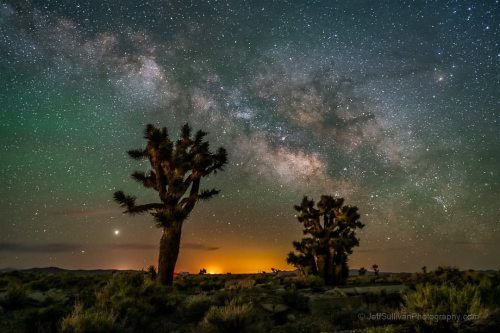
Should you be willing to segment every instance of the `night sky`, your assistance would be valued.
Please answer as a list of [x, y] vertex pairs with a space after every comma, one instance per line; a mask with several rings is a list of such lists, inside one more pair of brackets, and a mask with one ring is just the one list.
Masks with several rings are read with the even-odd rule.
[[271, 267], [291, 269], [284, 261], [293, 241], [302, 238], [301, 225], [295, 220], [293, 207], [305, 194], [317, 200], [322, 193], [343, 196], [348, 204], [358, 206], [366, 227], [359, 233], [362, 242], [349, 260], [352, 268], [378, 263], [382, 271], [413, 271], [445, 264], [477, 269], [500, 268], [500, 2], [496, 1], [159, 1], [48, 1], [0, 0], [0, 267], [57, 266], [67, 268], [143, 268], [156, 263], [160, 234], [150, 215], [126, 217], [111, 196], [119, 189], [139, 197], [138, 204], [158, 200], [153, 192], [143, 189], [129, 175], [135, 170], [147, 170], [148, 165], [130, 159], [125, 151], [144, 146], [143, 131], [147, 122], [167, 127], [175, 138], [183, 122], [207, 131], [211, 147], [225, 146], [230, 157], [227, 169], [205, 181], [205, 187], [219, 187], [222, 193], [211, 201], [198, 203], [185, 225], [177, 271], [242, 272], [269, 271]]

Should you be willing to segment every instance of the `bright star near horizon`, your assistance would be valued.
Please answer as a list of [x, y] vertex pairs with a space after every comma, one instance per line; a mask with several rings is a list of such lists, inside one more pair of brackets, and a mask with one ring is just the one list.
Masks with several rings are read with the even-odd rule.
[[114, 231], [114, 235], [117, 236], [120, 234], [120, 230], [116, 229]]

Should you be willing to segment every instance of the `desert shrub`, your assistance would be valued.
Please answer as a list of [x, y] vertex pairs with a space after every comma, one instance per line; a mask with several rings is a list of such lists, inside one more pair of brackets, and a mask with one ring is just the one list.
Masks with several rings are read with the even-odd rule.
[[243, 333], [247, 332], [252, 333], [256, 333], [262, 330], [259, 326], [259, 322], [256, 310], [254, 308], [251, 303], [243, 303], [238, 299], [232, 299], [227, 305], [218, 307], [216, 306], [212, 306], [204, 317], [202, 325], [205, 332], [216, 333], [231, 333], [238, 332]]
[[470, 270], [466, 272], [461, 272], [457, 267], [449, 266], [441, 266], [436, 269], [432, 271], [425, 273], [412, 273], [408, 278], [404, 280], [405, 283], [413, 287], [420, 284], [428, 284], [439, 285], [444, 284], [453, 285], [457, 287], [461, 287], [467, 284], [476, 284], [480, 276], [480, 272], [476, 272]]
[[28, 301], [26, 290], [20, 283], [13, 282], [8, 285], [5, 297], [2, 303], [2, 305], [5, 309], [10, 310], [21, 308], [25, 305]]
[[92, 286], [92, 285], [80, 290], [73, 295], [68, 295], [70, 296], [71, 304], [75, 303], [76, 302], [82, 303], [85, 307], [89, 307], [95, 304], [96, 302], [96, 291], [103, 288], [103, 286], [98, 286], [100, 285]]
[[130, 320], [133, 318], [139, 318], [145, 315], [160, 314], [158, 313], [167, 314], [175, 311], [182, 301], [182, 297], [176, 293], [172, 292], [171, 288], [160, 285], [148, 279], [144, 279], [144, 273], [133, 273], [121, 274], [110, 280], [107, 285], [98, 292], [96, 296], [98, 303], [103, 307], [112, 309], [117, 314], [119, 318]]
[[313, 321], [310, 317], [304, 317], [292, 322], [288, 322], [283, 325], [273, 327], [273, 329], [269, 332], [274, 333], [318, 333], [322, 332], [322, 331], [318, 324]]
[[[458, 328], [464, 324], [465, 320], [463, 320], [464, 315], [476, 315], [480, 318], [486, 318], [489, 312], [481, 305], [480, 292], [478, 286], [470, 285], [465, 285], [461, 288], [444, 284], [442, 285], [418, 285], [415, 291], [409, 293], [404, 297], [405, 303], [403, 310], [404, 313], [415, 313], [428, 316], [418, 321], [416, 325], [424, 330], [434, 328], [440, 331], [452, 331]], [[460, 320], [448, 320], [437, 317], [440, 315], [456, 315], [460, 316]]]
[[399, 331], [393, 326], [389, 325], [387, 326], [381, 326], [371, 327], [364, 330], [363, 333], [395, 333]]
[[338, 307], [331, 313], [328, 322], [334, 327], [344, 329], [354, 329], [362, 327], [366, 324], [358, 321], [358, 312], [350, 306], [342, 307]]
[[9, 283], [10, 279], [4, 274], [0, 274], [0, 291], [6, 289]]
[[148, 294], [145, 295], [150, 304], [154, 307], [154, 313], [169, 314], [173, 314], [179, 307], [183, 301], [184, 297], [177, 293], [170, 290], [170, 289], [163, 286], [156, 285], [154, 289], [154, 293]]
[[402, 303], [403, 305], [404, 300], [402, 294], [398, 292], [391, 292], [389, 293], [383, 293], [381, 299], [381, 303], [388, 306], [392, 308], [397, 308], [401, 306]]
[[405, 309], [417, 313], [442, 314], [478, 314], [483, 312], [480, 300], [479, 288], [477, 286], [467, 285], [462, 288], [456, 288], [452, 286], [444, 285], [437, 286], [431, 285], [419, 285], [415, 292], [411, 292], [404, 297], [405, 301]]
[[310, 288], [314, 291], [322, 291], [325, 285], [324, 281], [321, 277], [314, 275], [302, 275], [304, 276], [299, 276], [291, 278], [286, 278], [284, 281], [285, 286], [291, 288], [295, 287], [298, 289]]
[[433, 284], [449, 284], [453, 285], [457, 287], [465, 285], [466, 283], [465, 275], [456, 267], [450, 266], [439, 266], [436, 270], [432, 271], [430, 277]]
[[291, 308], [301, 312], [308, 313], [310, 309], [309, 308], [309, 297], [306, 296], [300, 293], [296, 290], [295, 289], [291, 289], [291, 290], [284, 291], [286, 292], [282, 295], [282, 297], [284, 304], [285, 304]]
[[200, 285], [199, 286], [202, 291], [207, 291], [218, 290], [224, 287], [224, 283], [222, 280], [216, 279], [210, 279], [212, 280], [207, 279], [198, 284]]
[[[144, 279], [144, 273], [125, 273], [114, 276], [100, 291], [96, 293], [96, 303], [94, 308], [100, 311], [108, 309], [114, 314], [118, 322], [122, 323], [126, 330], [131, 332], [157, 330], [159, 325], [163, 325], [162, 320], [168, 317], [176, 314], [181, 305], [184, 298], [170, 288], [161, 285], [149, 279]], [[152, 317], [160, 319], [153, 321], [149, 319]]]
[[316, 323], [323, 323], [321, 326], [323, 331], [329, 331], [354, 329], [359, 328], [358, 314], [357, 309], [359, 308], [359, 304], [353, 304], [347, 303], [347, 298], [313, 297], [310, 300], [311, 315]]
[[324, 286], [325, 284], [324, 280], [320, 277], [318, 276], [310, 275], [308, 278], [308, 284], [310, 288], [314, 291], [323, 291]]
[[222, 289], [224, 290], [219, 290], [213, 294], [213, 299], [215, 304], [218, 305], [224, 305], [228, 303], [234, 298], [238, 291], [232, 290]]
[[60, 288], [64, 287], [68, 288], [75, 287], [81, 287], [86, 285], [89, 279], [89, 277], [85, 277], [76, 275], [69, 272], [66, 272], [59, 276], [59, 279], [53, 279], [51, 280], [52, 284], [49, 286], [52, 288]]
[[57, 285], [57, 287], [60, 287], [59, 277], [53, 276], [39, 276], [38, 278], [34, 280], [27, 284], [27, 288], [34, 290], [45, 291], [50, 290], [48, 289], [54, 288], [54, 285]]
[[117, 275], [110, 279], [104, 287], [99, 290], [96, 294], [97, 301], [102, 305], [109, 306], [115, 305], [126, 298], [135, 298], [144, 291], [144, 275], [141, 273], [126, 273]]
[[496, 333], [499, 331], [500, 323], [500, 309], [495, 309], [497, 310], [492, 311], [487, 318], [483, 320], [479, 320], [471, 323], [465, 323], [464, 327], [460, 329], [460, 333], [491, 333], [495, 332]]
[[234, 279], [225, 281], [224, 287], [227, 289], [248, 289], [254, 287], [256, 283], [256, 280], [248, 278], [243, 278], [245, 279]]
[[245, 279], [241, 279], [238, 284], [238, 287], [241, 289], [248, 289], [254, 287], [256, 283], [256, 279], [246, 278]]
[[117, 332], [119, 331], [116, 324], [116, 317], [112, 312], [104, 311], [99, 311], [95, 309], [84, 309], [82, 304], [78, 303], [74, 306], [73, 312], [62, 320], [61, 327], [61, 333], [101, 333]]
[[53, 304], [39, 309], [34, 308], [27, 311], [25, 311], [25, 315], [22, 321], [25, 323], [24, 332], [59, 332], [59, 324], [62, 319], [72, 310], [66, 306], [62, 304]]
[[485, 276], [479, 280], [478, 286], [480, 293], [482, 302], [493, 307], [498, 307], [500, 304], [500, 281], [496, 281], [496, 279]]
[[213, 299], [205, 294], [198, 294], [196, 295], [192, 295], [187, 297], [184, 302], [184, 315], [188, 322], [197, 322], [202, 319], [205, 314], [208, 310], [214, 303]]
[[174, 288], [180, 291], [186, 291], [195, 289], [198, 285], [199, 283], [194, 279], [190, 276], [185, 276], [187, 277], [181, 277], [175, 280], [174, 281]]
[[299, 276], [290, 277], [286, 277], [282, 279], [282, 284], [287, 288], [291, 288], [302, 289], [307, 288], [309, 287], [308, 283], [308, 279], [309, 275], [297, 275]]
[[262, 284], [266, 283], [270, 280], [270, 276], [266, 273], [267, 274], [263, 274], [255, 275], [254, 278], [256, 282], [256, 284]]

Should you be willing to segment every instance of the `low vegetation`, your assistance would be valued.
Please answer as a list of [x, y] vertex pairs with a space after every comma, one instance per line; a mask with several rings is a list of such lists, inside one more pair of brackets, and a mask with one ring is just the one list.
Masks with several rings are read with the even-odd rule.
[[[368, 273], [360, 276], [350, 276], [343, 287], [329, 287], [317, 276], [302, 276], [280, 271], [265, 274], [189, 275], [177, 278], [172, 286], [165, 286], [152, 279], [153, 269], [146, 272], [120, 272], [104, 274], [85, 274], [71, 273], [57, 274], [18, 272], [0, 274], [0, 327], [6, 332], [172, 332], [338, 332], [352, 330], [359, 332], [491, 332], [500, 325], [500, 272], [460, 271], [456, 268], [442, 267], [434, 271], [409, 274]], [[379, 312], [394, 316], [389, 318], [368, 318]], [[418, 313], [421, 317], [402, 320], [399, 316]], [[459, 320], [448, 320], [441, 316], [451, 314], [461, 316]]]

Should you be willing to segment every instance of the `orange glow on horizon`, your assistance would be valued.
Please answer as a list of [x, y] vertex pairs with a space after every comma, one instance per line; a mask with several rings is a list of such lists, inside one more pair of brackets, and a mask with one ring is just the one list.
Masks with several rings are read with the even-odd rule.
[[213, 265], [209, 265], [205, 266], [207, 273], [208, 274], [221, 274], [225, 272], [219, 267], [214, 265]]
[[233, 273], [237, 274], [246, 273], [259, 273], [263, 271], [270, 272], [272, 268], [283, 270], [293, 270], [294, 268], [286, 264], [285, 260], [280, 253], [273, 253], [264, 251], [257, 253], [254, 251], [245, 251], [241, 248], [240, 251], [232, 251], [215, 253], [206, 253], [203, 258], [198, 257], [194, 258], [183, 256], [177, 266], [179, 271], [187, 271], [192, 273], [199, 272], [200, 269], [205, 268], [208, 274], [220, 274]]

